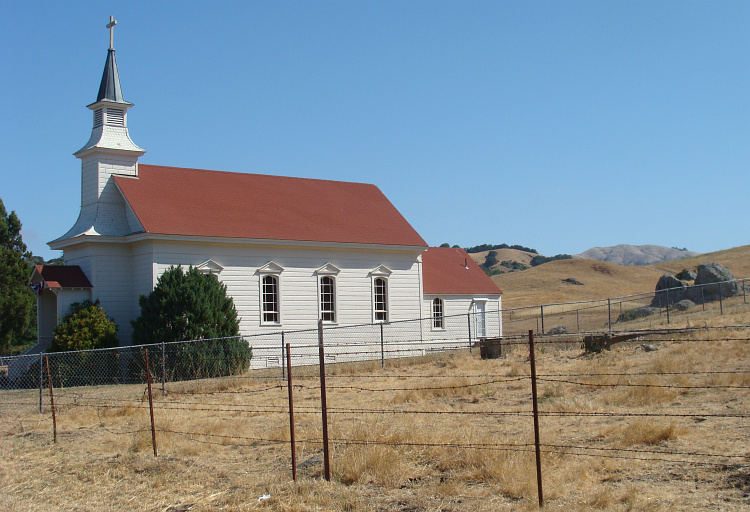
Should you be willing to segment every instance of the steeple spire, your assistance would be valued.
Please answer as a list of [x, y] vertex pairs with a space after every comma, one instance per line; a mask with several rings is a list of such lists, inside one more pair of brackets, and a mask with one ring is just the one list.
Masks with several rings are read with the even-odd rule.
[[96, 102], [106, 100], [121, 103], [126, 103], [123, 97], [115, 55], [115, 51], [113, 45], [113, 31], [114, 27], [117, 23], [113, 16], [110, 16], [110, 22], [105, 26], [109, 29], [110, 35], [110, 44], [104, 70], [97, 97]]
[[109, 48], [107, 57], [96, 101], [97, 102], [104, 100], [120, 103], [127, 103], [124, 99], [121, 87], [118, 69], [115, 57], [115, 49]]
[[134, 144], [130, 138], [127, 127], [127, 111], [134, 105], [124, 100], [113, 44], [113, 28], [118, 22], [110, 15], [110, 21], [106, 26], [110, 32], [110, 44], [96, 101], [87, 107], [94, 112], [92, 133], [88, 143], [74, 154], [80, 158], [99, 150], [115, 151], [119, 153], [126, 153], [135, 158], [143, 154], [144, 150]]

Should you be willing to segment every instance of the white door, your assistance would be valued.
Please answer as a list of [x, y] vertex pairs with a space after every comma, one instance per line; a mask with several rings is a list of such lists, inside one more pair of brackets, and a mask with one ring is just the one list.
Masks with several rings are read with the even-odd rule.
[[482, 301], [476, 301], [475, 304], [475, 332], [477, 338], [482, 338], [486, 337], [486, 302]]

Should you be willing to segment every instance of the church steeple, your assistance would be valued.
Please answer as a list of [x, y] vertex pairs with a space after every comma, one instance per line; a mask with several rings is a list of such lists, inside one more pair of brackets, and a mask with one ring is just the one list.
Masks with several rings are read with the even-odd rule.
[[112, 30], [116, 22], [111, 16], [107, 27], [110, 31], [110, 45], [96, 101], [87, 107], [93, 111], [93, 125], [89, 141], [74, 155], [81, 160], [81, 209], [77, 223], [64, 235], [50, 244], [61, 248], [64, 241], [81, 236], [124, 236], [132, 231], [127, 216], [124, 200], [112, 176], [138, 177], [138, 158], [146, 152], [132, 142], [129, 136], [127, 125], [127, 111], [134, 105], [124, 100], [112, 40]]
[[124, 152], [136, 158], [146, 152], [133, 143], [129, 136], [127, 125], [127, 110], [134, 105], [124, 100], [113, 45], [113, 29], [117, 22], [110, 15], [110, 22], [107, 27], [110, 31], [110, 45], [96, 101], [87, 107], [93, 111], [93, 126], [91, 136], [87, 144], [74, 154], [81, 159], [97, 150], [115, 150], [119, 152]]

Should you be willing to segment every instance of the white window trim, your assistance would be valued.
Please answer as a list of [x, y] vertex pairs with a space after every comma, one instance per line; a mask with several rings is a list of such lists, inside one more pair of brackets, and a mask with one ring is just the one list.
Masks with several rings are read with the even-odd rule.
[[[384, 265], [380, 265], [368, 273], [371, 278], [372, 319], [373, 323], [386, 323], [390, 322], [392, 316], [390, 294], [390, 276], [392, 275], [392, 271]], [[385, 313], [386, 319], [377, 319], [375, 287], [375, 283], [378, 278], [384, 279], [386, 288], [385, 291]]]
[[322, 298], [322, 279], [325, 277], [329, 277], [333, 279], [333, 311], [334, 320], [322, 320], [326, 324], [334, 325], [338, 323], [338, 288], [337, 277], [340, 271], [341, 270], [330, 262], [327, 262], [326, 264], [316, 270], [317, 280], [318, 313], [318, 318], [323, 319]]
[[[322, 319], [324, 323], [333, 325], [338, 323], [338, 307], [337, 280], [335, 275], [326, 274], [324, 275], [319, 275], [317, 280], [318, 286], [318, 318]], [[323, 285], [322, 280], [325, 278], [329, 278], [333, 281], [332, 285], [333, 289], [332, 291], [333, 299], [333, 320], [323, 319], [323, 304], [322, 295]]]
[[[270, 261], [256, 270], [259, 277], [259, 324], [262, 326], [271, 326], [278, 327], [283, 324], [282, 289], [281, 284], [281, 274], [284, 270], [284, 267], [272, 261]], [[277, 307], [278, 321], [266, 321], [264, 317], [265, 316], [264, 301], [264, 285], [263, 281], [266, 276], [276, 277]]]
[[[430, 302], [430, 310], [431, 330], [436, 331], [446, 331], [445, 321], [446, 317], [445, 308], [446, 301], [441, 297], [434, 297]], [[434, 304], [435, 300], [440, 300], [441, 306], [441, 313], [440, 317], [441, 319], [442, 327], [435, 326], [435, 321], [437, 317], [435, 315]]]

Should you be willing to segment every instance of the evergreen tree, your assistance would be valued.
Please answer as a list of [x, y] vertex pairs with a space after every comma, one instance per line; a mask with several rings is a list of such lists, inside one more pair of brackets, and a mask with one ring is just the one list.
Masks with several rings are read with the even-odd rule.
[[21, 223], [13, 210], [8, 214], [0, 198], [0, 351], [6, 350], [10, 344], [22, 337], [27, 328], [34, 303], [34, 296], [28, 287], [31, 269], [26, 259], [31, 256], [22, 240], [21, 233]]
[[[149, 295], [140, 297], [141, 315], [132, 322], [134, 344], [148, 344], [189, 340], [199, 340], [195, 342], [169, 345], [166, 362], [171, 381], [236, 374], [247, 369], [251, 355], [247, 342], [237, 337], [239, 330], [239, 321], [233, 301], [226, 293], [226, 286], [218, 281], [215, 276], [203, 274], [192, 266], [186, 272], [180, 266], [169, 268], [159, 279], [155, 288]], [[161, 356], [155, 352], [154, 362]]]

